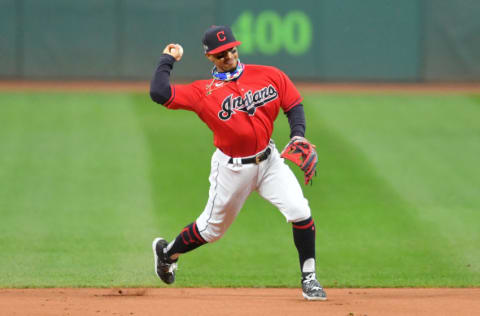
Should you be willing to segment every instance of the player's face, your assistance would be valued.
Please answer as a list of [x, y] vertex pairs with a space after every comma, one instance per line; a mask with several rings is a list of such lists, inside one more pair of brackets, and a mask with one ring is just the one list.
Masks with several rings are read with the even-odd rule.
[[237, 66], [238, 60], [238, 52], [237, 47], [234, 47], [217, 54], [211, 54], [213, 55], [208, 54], [206, 55], [209, 60], [213, 62], [219, 72], [225, 72], [234, 70]]

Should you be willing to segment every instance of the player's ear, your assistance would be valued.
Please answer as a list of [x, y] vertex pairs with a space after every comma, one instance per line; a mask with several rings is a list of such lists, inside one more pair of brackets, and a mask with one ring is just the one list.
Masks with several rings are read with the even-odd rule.
[[215, 62], [213, 61], [215, 60], [213, 56], [208, 54], [205, 54], [206, 58], [210, 60], [211, 62]]

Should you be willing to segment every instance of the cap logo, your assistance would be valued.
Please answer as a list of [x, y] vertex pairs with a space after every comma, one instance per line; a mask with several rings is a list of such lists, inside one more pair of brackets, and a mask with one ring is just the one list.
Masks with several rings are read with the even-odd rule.
[[227, 26], [212, 26], [206, 30], [202, 39], [202, 42], [205, 48], [205, 54], [216, 54], [221, 52], [225, 50], [241, 44], [241, 42], [236, 40], [234, 35], [231, 29]]
[[222, 42], [226, 40], [225, 32], [223, 30], [218, 32], [216, 33], [218, 34], [216, 34], [219, 41]]

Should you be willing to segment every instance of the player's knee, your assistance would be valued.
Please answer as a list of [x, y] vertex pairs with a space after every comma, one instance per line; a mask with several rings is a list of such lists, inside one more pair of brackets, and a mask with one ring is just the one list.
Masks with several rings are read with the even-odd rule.
[[311, 213], [310, 209], [307, 204], [298, 204], [294, 205], [291, 205], [286, 213], [287, 221], [292, 222], [296, 222], [301, 221], [307, 219], [311, 217]]
[[307, 219], [311, 217], [311, 215], [309, 212], [308, 214], [304, 214], [302, 215], [298, 214], [297, 216], [287, 219], [289, 221], [287, 222], [292, 222], [294, 223], [302, 221]]

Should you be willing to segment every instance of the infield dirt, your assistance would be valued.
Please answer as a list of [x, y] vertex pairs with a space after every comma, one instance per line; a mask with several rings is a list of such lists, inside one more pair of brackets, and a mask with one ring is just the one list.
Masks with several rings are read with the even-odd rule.
[[307, 301], [302, 298], [300, 289], [232, 288], [151, 288], [121, 289], [0, 289], [0, 315], [177, 315], [291, 315], [368, 316], [380, 315], [384, 316], [403, 315], [477, 315], [480, 310], [480, 288], [458, 289], [447, 288], [427, 289], [411, 288], [389, 289], [326, 289], [329, 296], [328, 301]]

